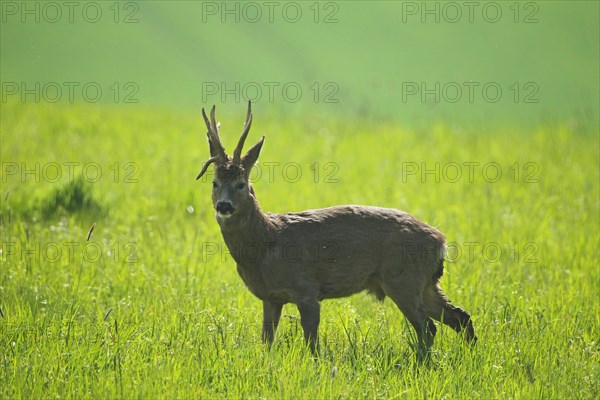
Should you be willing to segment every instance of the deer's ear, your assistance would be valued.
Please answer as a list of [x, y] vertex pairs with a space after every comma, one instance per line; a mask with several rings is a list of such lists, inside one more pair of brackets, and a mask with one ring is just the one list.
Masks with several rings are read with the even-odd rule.
[[258, 158], [263, 144], [265, 139], [264, 135], [261, 140], [250, 149], [248, 151], [241, 159], [241, 163], [246, 170], [250, 170], [256, 162]]

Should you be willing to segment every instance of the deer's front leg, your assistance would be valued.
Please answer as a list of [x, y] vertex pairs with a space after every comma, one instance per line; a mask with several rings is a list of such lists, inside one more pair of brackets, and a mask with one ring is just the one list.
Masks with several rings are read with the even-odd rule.
[[301, 323], [304, 333], [304, 338], [312, 353], [315, 354], [318, 352], [318, 329], [320, 321], [320, 304], [316, 301], [314, 302], [297, 304], [301, 318]]
[[263, 318], [262, 335], [262, 339], [263, 343], [267, 343], [271, 345], [274, 339], [275, 332], [277, 328], [281, 315], [283, 304], [275, 303], [267, 301], [263, 301]]

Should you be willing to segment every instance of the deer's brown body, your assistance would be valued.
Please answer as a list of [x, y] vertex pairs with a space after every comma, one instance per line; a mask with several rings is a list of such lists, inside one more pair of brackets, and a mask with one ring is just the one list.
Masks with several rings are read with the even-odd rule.
[[465, 311], [452, 305], [444, 295], [438, 283], [443, 271], [443, 262], [446, 244], [443, 234], [421, 221], [403, 212], [393, 209], [355, 205], [341, 206], [283, 214], [263, 213], [260, 209], [254, 190], [248, 181], [249, 173], [259, 154], [265, 137], [241, 158], [241, 150], [253, 118], [249, 106], [245, 129], [232, 158], [226, 155], [220, 141], [213, 108], [210, 122], [203, 111], [208, 130], [211, 158], [205, 165], [198, 177], [203, 174], [210, 163], [216, 163], [213, 185], [213, 201], [224, 240], [237, 264], [239, 274], [250, 291], [263, 302], [263, 341], [272, 343], [284, 303], [292, 303], [298, 306], [305, 338], [312, 351], [316, 349], [321, 300], [348, 296], [366, 290], [372, 293], [380, 300], [390, 296], [416, 330], [419, 338], [419, 344], [424, 348], [431, 346], [436, 329], [430, 318], [442, 321], [457, 331], [464, 331], [468, 340], [476, 340], [470, 317]]

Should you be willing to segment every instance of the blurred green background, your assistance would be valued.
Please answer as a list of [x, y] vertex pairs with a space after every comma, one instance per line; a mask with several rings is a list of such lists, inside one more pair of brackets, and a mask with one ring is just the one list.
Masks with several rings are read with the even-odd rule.
[[77, 82], [72, 100], [86, 102], [81, 90], [86, 83], [96, 82], [103, 92], [98, 101], [132, 106], [127, 101], [150, 107], [189, 109], [205, 104], [245, 102], [249, 97], [259, 104], [263, 113], [306, 115], [310, 112], [386, 119], [423, 127], [439, 122], [485, 130], [494, 126], [515, 128], [566, 122], [587, 130], [596, 126], [599, 104], [599, 2], [592, 1], [503, 2], [437, 2], [363, 1], [340, 2], [208, 2], [171, 1], [127, 2], [76, 2], [71, 7], [59, 2], [2, 2], [1, 65], [3, 103], [23, 95], [12, 84], [40, 85], [40, 92], [49, 81], [63, 88], [58, 97], [54, 86], [47, 87], [46, 97], [69, 102], [67, 82]]

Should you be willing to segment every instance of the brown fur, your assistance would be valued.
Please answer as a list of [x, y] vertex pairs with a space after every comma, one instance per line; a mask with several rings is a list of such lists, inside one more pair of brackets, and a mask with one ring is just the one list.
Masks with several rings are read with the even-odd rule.
[[[227, 217], [217, 212], [217, 218], [224, 240], [236, 263], [239, 274], [250, 291], [263, 302], [263, 341], [272, 343], [284, 303], [293, 303], [298, 306], [305, 338], [311, 349], [316, 352], [321, 300], [348, 296], [366, 290], [382, 301], [386, 296], [392, 299], [416, 330], [422, 348], [431, 346], [436, 329], [430, 318], [443, 322], [459, 332], [465, 330], [467, 340], [476, 341], [470, 316], [463, 310], [452, 305], [442, 292], [438, 282], [443, 272], [443, 258], [445, 250], [445, 236], [434, 228], [402, 211], [386, 208], [353, 205], [339, 206], [293, 213], [277, 214], [263, 213], [260, 208], [254, 190], [248, 181], [250, 170], [258, 157], [265, 137], [242, 157], [232, 158], [218, 151], [221, 146], [213, 108], [210, 123], [205, 115], [212, 159], [204, 166], [201, 176], [210, 162], [215, 162], [215, 175], [212, 198], [215, 209], [226, 202], [234, 210]], [[252, 117], [249, 107], [246, 125], [249, 129]], [[233, 153], [240, 155], [241, 147]]]

